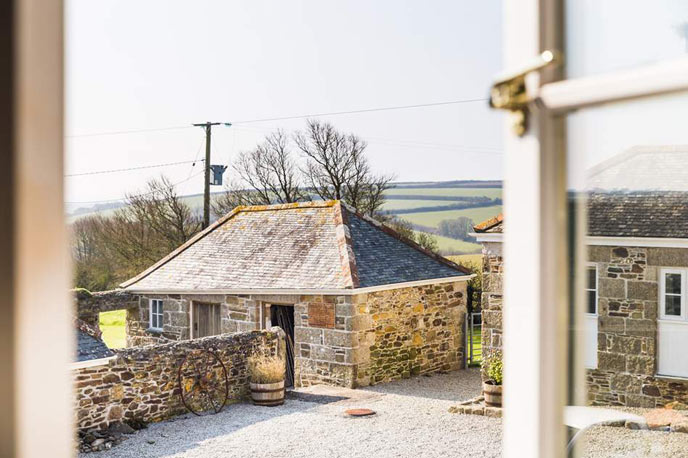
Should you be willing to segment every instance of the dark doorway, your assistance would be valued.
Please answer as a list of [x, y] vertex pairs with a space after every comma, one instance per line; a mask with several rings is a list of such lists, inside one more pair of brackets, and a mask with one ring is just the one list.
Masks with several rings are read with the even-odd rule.
[[193, 338], [199, 338], [209, 336], [217, 335], [221, 333], [221, 325], [220, 304], [211, 304], [197, 303], [193, 302]]
[[271, 305], [271, 322], [273, 326], [278, 326], [284, 330], [286, 335], [286, 369], [285, 386], [290, 387], [294, 386], [294, 306], [276, 305]]

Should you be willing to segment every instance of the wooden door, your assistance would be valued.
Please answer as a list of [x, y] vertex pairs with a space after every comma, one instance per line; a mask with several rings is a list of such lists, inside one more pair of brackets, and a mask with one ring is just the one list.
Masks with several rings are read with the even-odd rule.
[[209, 336], [217, 335], [221, 333], [220, 304], [193, 303], [193, 338], [199, 338]]

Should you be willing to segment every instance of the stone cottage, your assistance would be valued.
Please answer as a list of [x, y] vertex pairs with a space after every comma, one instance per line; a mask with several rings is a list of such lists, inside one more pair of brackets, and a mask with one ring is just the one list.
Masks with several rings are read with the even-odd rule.
[[[588, 198], [587, 276], [586, 280], [587, 310], [585, 318], [585, 359], [589, 400], [592, 404], [650, 407], [661, 406], [673, 401], [688, 404], [688, 257], [688, 192], [657, 192], [591, 193]], [[474, 226], [478, 241], [483, 244], [483, 325], [482, 338], [484, 352], [502, 349], [502, 235], [504, 223], [501, 215]]]
[[[300, 386], [323, 383], [349, 387], [364, 386], [414, 375], [461, 368], [464, 360], [464, 341], [463, 326], [466, 309], [466, 282], [471, 276], [466, 269], [442, 257], [429, 252], [378, 222], [362, 215], [338, 201], [265, 206], [238, 207], [145, 271], [120, 286], [124, 289], [116, 292], [127, 308], [127, 335], [129, 346], [165, 340], [192, 339], [216, 334], [267, 329], [275, 325], [282, 327], [287, 335], [288, 357], [288, 382]], [[91, 300], [80, 301], [80, 309], [93, 313], [88, 302], [111, 303], [95, 294]]]

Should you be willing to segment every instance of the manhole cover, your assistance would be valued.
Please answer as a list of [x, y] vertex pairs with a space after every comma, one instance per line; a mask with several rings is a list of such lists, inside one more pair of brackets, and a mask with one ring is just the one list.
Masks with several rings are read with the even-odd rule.
[[358, 417], [374, 415], [376, 412], [372, 410], [368, 409], [362, 409], [358, 408], [360, 409], [350, 409], [345, 411], [346, 414], [353, 417]]

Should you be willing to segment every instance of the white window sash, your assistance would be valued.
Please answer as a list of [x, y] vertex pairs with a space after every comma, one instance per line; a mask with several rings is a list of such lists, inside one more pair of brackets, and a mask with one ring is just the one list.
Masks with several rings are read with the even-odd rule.
[[595, 313], [588, 313], [587, 300], [587, 294], [586, 297], [586, 307], [585, 311], [586, 315], [591, 316], [598, 316], [599, 312], [599, 271], [597, 263], [587, 263], [587, 269], [594, 269], [595, 273], [595, 279], [594, 288], [589, 288], [588, 283], [588, 273], [586, 269], [585, 286], [585, 292], [595, 291]]
[[163, 321], [162, 304], [162, 300], [158, 299], [149, 299], [149, 329], [155, 330], [159, 331], [163, 329]]
[[[659, 316], [660, 320], [676, 322], [674, 321], [686, 321], [687, 317], [686, 306], [686, 289], [688, 277], [688, 270], [684, 269], [665, 268], [661, 268], [660, 271], [659, 306]], [[680, 286], [681, 284], [681, 290], [680, 294], [666, 293], [666, 274], [679, 274], [681, 277]], [[676, 296], [680, 296], [680, 315], [666, 315], [666, 295]]]

